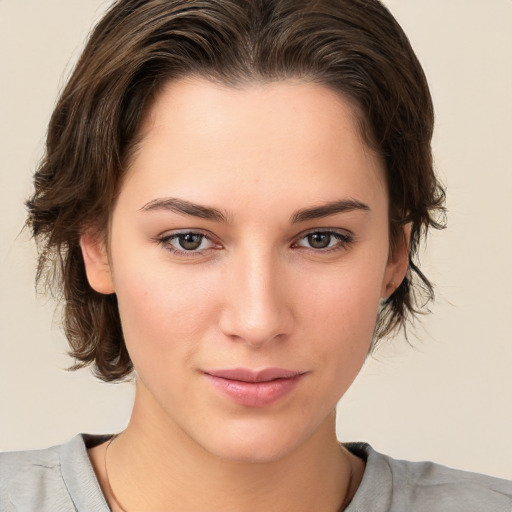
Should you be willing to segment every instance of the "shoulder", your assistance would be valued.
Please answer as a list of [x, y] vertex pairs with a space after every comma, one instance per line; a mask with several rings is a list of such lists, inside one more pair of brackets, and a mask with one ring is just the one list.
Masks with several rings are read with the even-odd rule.
[[54, 510], [68, 510], [71, 504], [61, 473], [60, 447], [53, 447], [47, 449], [15, 452], [0, 453], [0, 502], [2, 511], [35, 510], [35, 507], [47, 501], [47, 496], [51, 494], [53, 503], [58, 508]]
[[40, 450], [35, 450], [0, 453], [0, 510], [4, 512], [59, 511], [63, 512], [77, 510], [75, 497], [72, 492], [73, 485], [80, 479], [83, 484], [90, 483], [93, 487], [96, 483], [87, 455], [83, 436], [79, 435], [64, 444]]
[[[364, 476], [354, 502], [361, 490], [361, 501], [367, 501], [364, 506], [368, 506], [369, 495], [382, 501], [382, 509], [391, 512], [403, 512], [413, 510], [417, 512], [454, 512], [462, 510], [466, 512], [512, 512], [512, 481], [454, 469], [431, 462], [413, 462], [395, 459], [377, 452], [365, 443], [352, 443], [345, 446], [352, 452], [366, 459], [367, 464]], [[365, 508], [355, 507], [349, 511], [365, 510]]]
[[[385, 457], [392, 473], [394, 494], [396, 498], [405, 502], [410, 506], [417, 503], [435, 503], [439, 510], [448, 511], [454, 510], [477, 511], [512, 512], [512, 482], [480, 474], [458, 470], [430, 462], [409, 462]], [[425, 507], [425, 511], [433, 508]]]

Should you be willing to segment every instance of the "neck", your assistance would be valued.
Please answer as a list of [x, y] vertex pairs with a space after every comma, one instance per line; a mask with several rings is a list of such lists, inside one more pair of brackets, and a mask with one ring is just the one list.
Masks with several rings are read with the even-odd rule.
[[[162, 419], [155, 409], [147, 407], [147, 401], [136, 398], [133, 413], [128, 427], [111, 445], [108, 452], [108, 468], [111, 486], [117, 499], [127, 512], [135, 510], [164, 510], [186, 512], [209, 510], [214, 502], [216, 510], [252, 512], [263, 510], [337, 512], [351, 498], [362, 476], [361, 462], [338, 444], [335, 433], [335, 413], [330, 414], [312, 436], [284, 455], [269, 461], [250, 461], [230, 460], [216, 456], [200, 446], [176, 425]], [[115, 504], [107, 490], [107, 497]]]

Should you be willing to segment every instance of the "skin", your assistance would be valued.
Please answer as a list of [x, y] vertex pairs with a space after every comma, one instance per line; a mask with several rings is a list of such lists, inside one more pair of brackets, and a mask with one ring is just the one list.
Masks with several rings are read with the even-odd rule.
[[[382, 160], [362, 142], [354, 109], [340, 95], [320, 85], [291, 80], [231, 88], [193, 77], [169, 83], [158, 97], [142, 127], [142, 141], [131, 162], [111, 219], [108, 248], [86, 233], [81, 242], [89, 282], [99, 293], [116, 293], [127, 346], [136, 370], [136, 395], [132, 417], [126, 430], [113, 442], [108, 451], [109, 481], [125, 510], [203, 511], [212, 506], [223, 511], [335, 511], [356, 492], [365, 464], [337, 444], [334, 407], [356, 377], [369, 351], [380, 298], [387, 297], [404, 277], [407, 266], [407, 239], [390, 255], [387, 194]], [[241, 367], [255, 369], [279, 367], [304, 373], [296, 387], [280, 400], [265, 407], [240, 406], [216, 390], [205, 377], [204, 370]], [[218, 210], [225, 219], [207, 219], [179, 212], [154, 202], [174, 198]], [[341, 201], [357, 203], [358, 207], [315, 218], [292, 219], [298, 211]], [[106, 484], [104, 470], [105, 444], [89, 451], [104, 492], [114, 510], [119, 510]], [[204, 233], [199, 249], [186, 255], [175, 232]], [[308, 234], [315, 233], [328, 244], [325, 248], [312, 247]]]

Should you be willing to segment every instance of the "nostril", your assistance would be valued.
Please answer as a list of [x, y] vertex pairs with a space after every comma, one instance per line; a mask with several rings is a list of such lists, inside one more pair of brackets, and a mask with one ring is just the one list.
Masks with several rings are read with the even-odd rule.
[[223, 312], [220, 319], [219, 326], [223, 334], [235, 341], [241, 341], [253, 347], [259, 347], [273, 341], [282, 341], [291, 331], [291, 327], [290, 314], [281, 310], [281, 313], [272, 312], [267, 314], [251, 315], [240, 310], [231, 309]]

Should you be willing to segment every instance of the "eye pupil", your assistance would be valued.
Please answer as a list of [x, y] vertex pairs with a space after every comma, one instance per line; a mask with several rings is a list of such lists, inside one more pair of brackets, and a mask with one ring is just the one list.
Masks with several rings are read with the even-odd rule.
[[179, 244], [183, 249], [188, 250], [197, 250], [200, 246], [202, 241], [203, 235], [194, 233], [187, 233], [179, 236], [178, 238]]
[[313, 233], [308, 235], [308, 242], [312, 248], [320, 249], [325, 248], [329, 246], [331, 239], [331, 235], [327, 233]]

